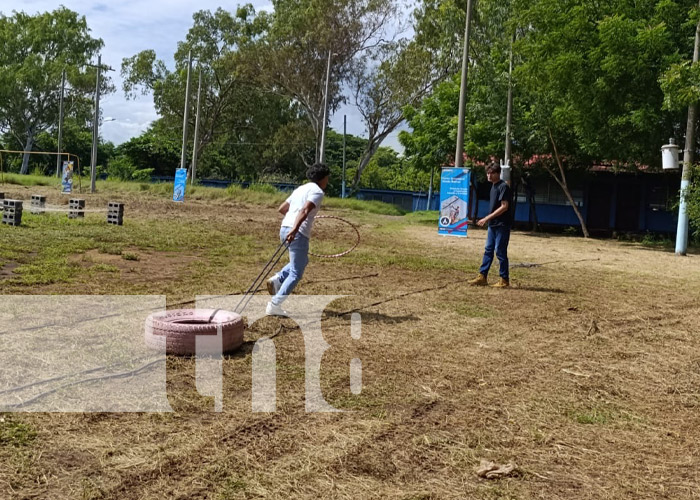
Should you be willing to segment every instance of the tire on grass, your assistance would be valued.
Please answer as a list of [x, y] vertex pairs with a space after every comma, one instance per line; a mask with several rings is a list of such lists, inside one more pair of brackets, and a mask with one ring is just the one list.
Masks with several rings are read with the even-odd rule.
[[146, 319], [145, 328], [145, 342], [148, 347], [168, 354], [179, 355], [205, 354], [196, 352], [196, 336], [216, 336], [218, 327], [221, 326], [223, 352], [231, 351], [239, 347], [243, 341], [244, 324], [240, 315], [229, 311], [219, 310], [210, 323], [209, 319], [215, 310], [211, 309], [180, 309], [153, 313]]

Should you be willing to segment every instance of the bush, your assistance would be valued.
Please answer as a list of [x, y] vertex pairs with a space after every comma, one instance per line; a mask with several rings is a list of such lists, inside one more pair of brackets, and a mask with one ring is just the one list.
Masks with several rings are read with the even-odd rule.
[[263, 183], [253, 183], [247, 188], [250, 190], [255, 192], [259, 192], [271, 194], [276, 194], [279, 192], [277, 188], [269, 184]]
[[149, 182], [154, 171], [153, 167], [152, 168], [144, 169], [135, 170], [130, 179], [139, 182]]
[[120, 180], [124, 181], [131, 180], [133, 175], [136, 170], [135, 166], [128, 157], [121, 155], [123, 156], [118, 156], [110, 160], [106, 170], [109, 180]]
[[695, 165], [692, 174], [691, 183], [689, 187], [684, 193], [687, 205], [687, 210], [690, 223], [690, 229], [694, 240], [700, 240], [700, 166]]

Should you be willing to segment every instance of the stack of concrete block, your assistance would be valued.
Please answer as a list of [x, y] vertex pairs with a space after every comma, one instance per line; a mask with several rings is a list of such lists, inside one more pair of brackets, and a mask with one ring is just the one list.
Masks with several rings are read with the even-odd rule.
[[22, 212], [23, 202], [20, 200], [15, 200], [3, 199], [3, 210], [2, 223], [8, 225], [17, 226], [21, 225]]
[[124, 204], [116, 202], [108, 202], [107, 222], [108, 224], [123, 225]]
[[30, 213], [37, 214], [43, 214], [45, 211], [46, 200], [46, 196], [40, 195], [32, 195], [31, 198]]
[[85, 199], [69, 199], [69, 208], [68, 217], [72, 219], [77, 218], [84, 218]]

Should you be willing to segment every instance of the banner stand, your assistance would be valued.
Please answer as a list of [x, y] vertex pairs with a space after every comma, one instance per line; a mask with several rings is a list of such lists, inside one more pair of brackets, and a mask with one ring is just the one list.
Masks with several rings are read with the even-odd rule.
[[467, 237], [467, 228], [469, 223], [468, 214], [470, 191], [471, 170], [467, 168], [461, 168], [450, 167], [442, 169], [440, 193], [440, 207], [438, 235], [448, 236]]
[[177, 168], [175, 175], [174, 183], [173, 202], [184, 202], [185, 192], [186, 188], [187, 172], [187, 168]]

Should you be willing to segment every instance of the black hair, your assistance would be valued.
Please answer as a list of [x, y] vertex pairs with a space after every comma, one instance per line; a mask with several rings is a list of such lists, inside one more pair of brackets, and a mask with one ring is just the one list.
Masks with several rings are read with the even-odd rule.
[[487, 168], [487, 173], [496, 173], [500, 174], [501, 172], [501, 166], [496, 162], [491, 162], [489, 166]]
[[306, 175], [309, 180], [313, 182], [319, 182], [324, 178], [330, 175], [330, 169], [324, 164], [320, 163], [316, 163], [307, 169]]

